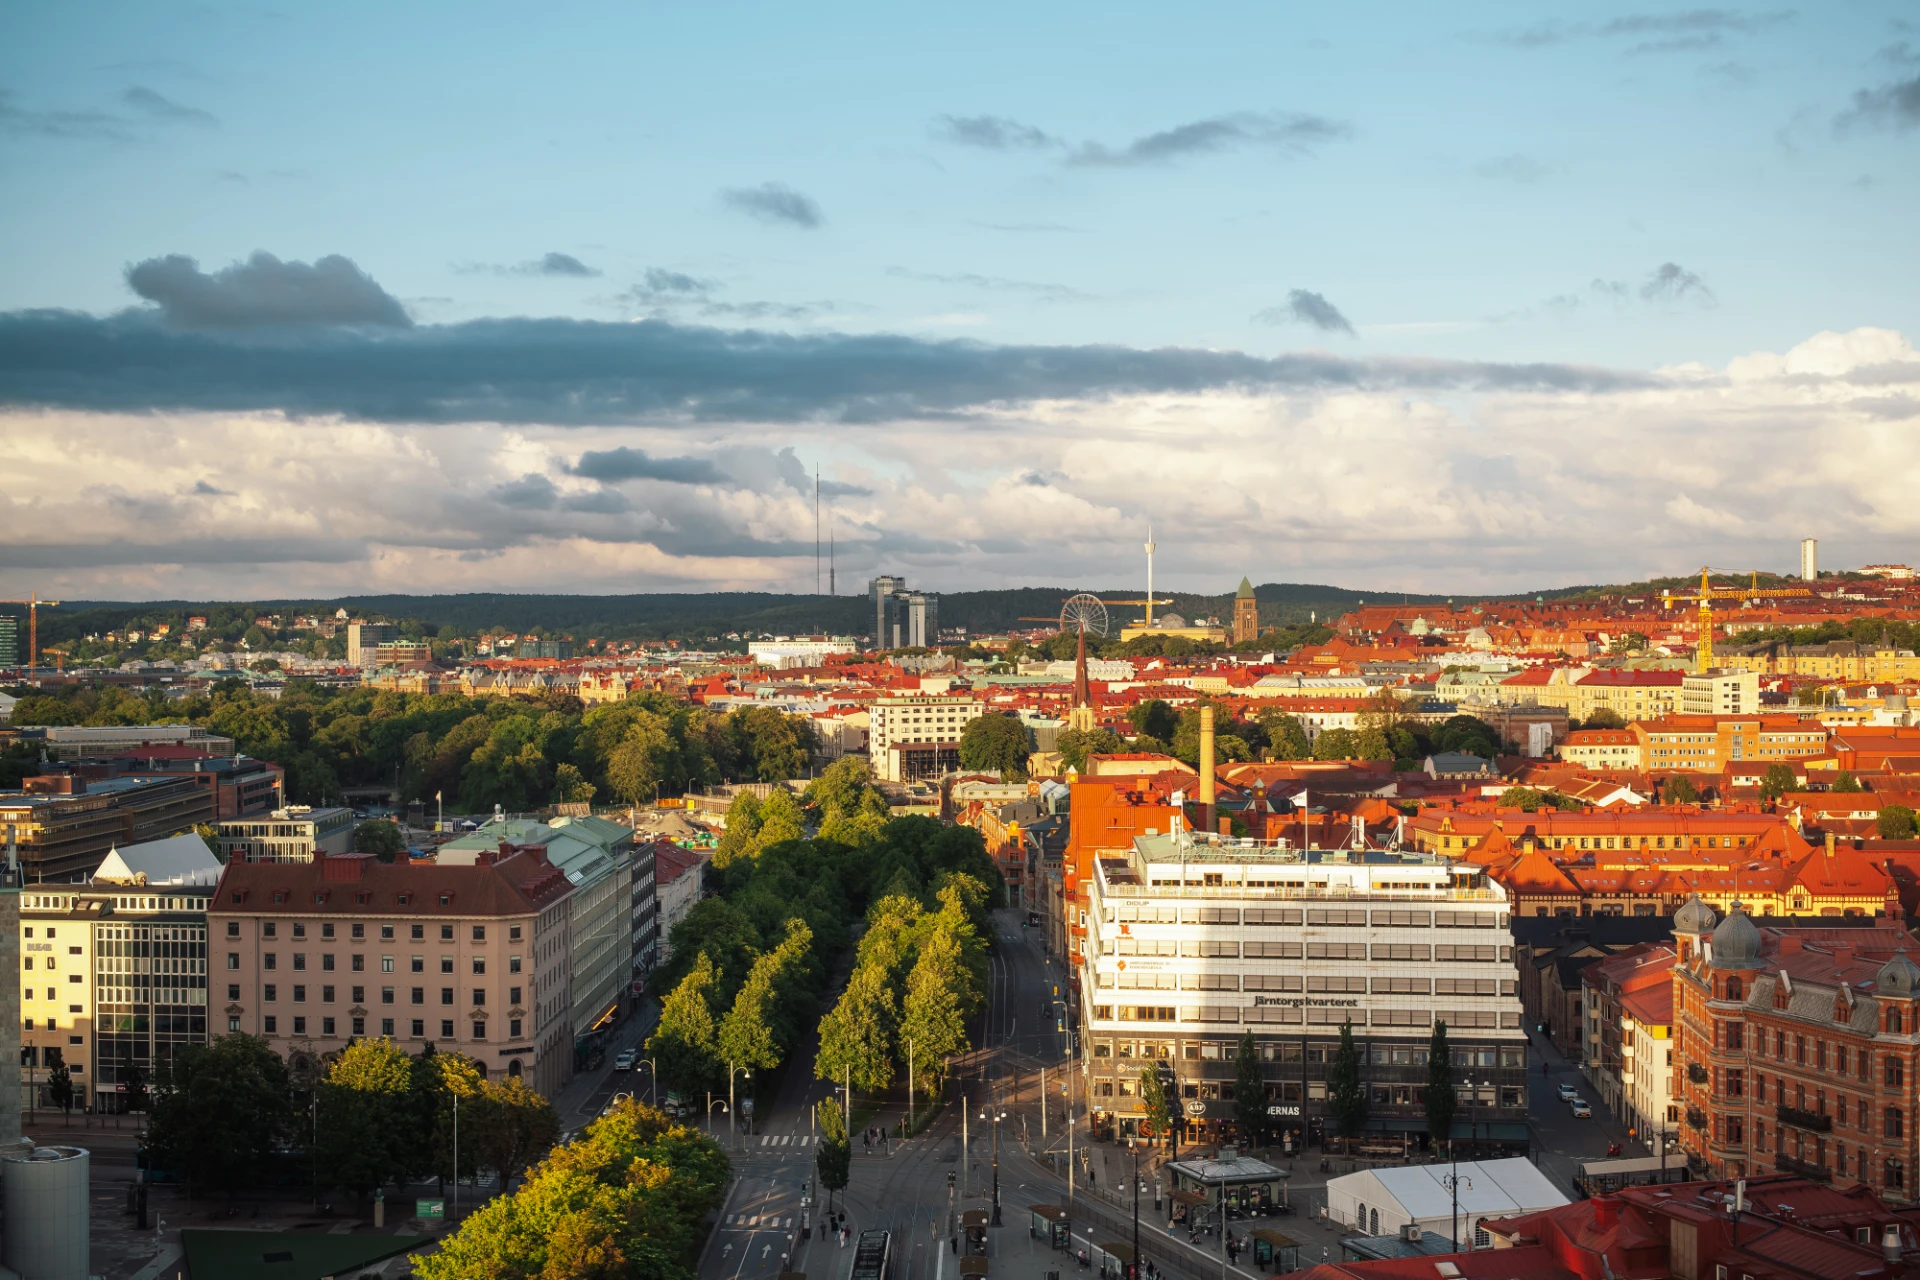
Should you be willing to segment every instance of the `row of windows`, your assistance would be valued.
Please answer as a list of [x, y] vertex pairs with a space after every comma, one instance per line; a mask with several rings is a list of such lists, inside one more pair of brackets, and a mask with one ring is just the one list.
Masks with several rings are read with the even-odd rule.
[[[320, 1036], [325, 1039], [339, 1035], [337, 1018], [325, 1016], [318, 1019]], [[290, 1019], [290, 1034], [296, 1036], [309, 1035], [309, 1018], [297, 1014]], [[355, 1016], [349, 1019], [351, 1036], [361, 1037], [366, 1035], [367, 1018]], [[455, 1022], [451, 1019], [443, 1019], [438, 1022], [440, 1038], [449, 1040], [455, 1038]], [[427, 1035], [425, 1019], [412, 1019], [410, 1025], [410, 1038], [422, 1039]], [[487, 1040], [487, 1023], [477, 1021], [470, 1024], [471, 1039], [475, 1041]], [[262, 1020], [262, 1031], [268, 1035], [280, 1034], [276, 1015], [265, 1015]], [[509, 1039], [520, 1039], [524, 1033], [522, 1019], [509, 1019], [508, 1033]], [[383, 1017], [380, 1021], [382, 1037], [396, 1036], [396, 1019]], [[240, 1017], [228, 1017], [228, 1032], [238, 1032], [243, 1030]]]
[[[309, 987], [304, 984], [292, 984], [290, 988], [292, 1002], [306, 1003]], [[279, 984], [269, 983], [261, 987], [263, 1002], [278, 1002]], [[455, 1004], [455, 987], [439, 988], [439, 1002], [442, 1006]], [[367, 988], [353, 985], [350, 989], [350, 1003], [365, 1004]], [[331, 1003], [335, 1001], [336, 986], [328, 984], [320, 987], [320, 1003]], [[426, 1003], [425, 987], [411, 987], [409, 1003], [419, 1005]], [[381, 987], [379, 1003], [396, 1004], [396, 987]], [[515, 986], [507, 989], [509, 1007], [522, 1003], [523, 987]], [[483, 1007], [487, 1002], [485, 988], [472, 988], [472, 1006]], [[236, 1002], [241, 999], [241, 985], [229, 983], [227, 987], [227, 1000]]]
[[1096, 974], [1097, 986], [1108, 989], [1266, 991], [1318, 993], [1511, 996], [1516, 993], [1516, 981], [1490, 978], [1458, 978], [1390, 977], [1369, 979], [1358, 975], [1249, 974], [1218, 973], [1144, 973], [1134, 972]]
[[[263, 952], [261, 956], [261, 967], [268, 971], [278, 971], [278, 952]], [[350, 969], [354, 972], [366, 972], [365, 953], [350, 953]], [[291, 953], [291, 970], [307, 971], [307, 952]], [[324, 972], [336, 971], [336, 957], [334, 953], [322, 953], [320, 970]], [[484, 957], [471, 957], [471, 972], [477, 976], [486, 974], [486, 961]], [[517, 974], [523, 972], [523, 957], [515, 955], [508, 957], [508, 973]], [[383, 954], [380, 958], [380, 972], [395, 972], [395, 956]], [[441, 956], [439, 971], [443, 974], [454, 974], [455, 957]], [[410, 972], [425, 973], [425, 956], [410, 956]], [[226, 954], [226, 969], [240, 970], [240, 953], [230, 952]]]
[[1192, 940], [1116, 938], [1111, 953], [1122, 956], [1209, 958], [1368, 960], [1382, 961], [1491, 963], [1511, 960], [1511, 948], [1489, 944], [1449, 944], [1401, 943], [1369, 944], [1361, 942], [1309, 942]]
[[[1252, 907], [1248, 908], [1214, 907], [1184, 908], [1123, 905], [1106, 907], [1102, 917], [1107, 923], [1240, 925], [1391, 927], [1492, 929], [1505, 926], [1505, 918], [1496, 912], [1460, 910], [1329, 908]], [[1305, 882], [1273, 882], [1272, 887], [1306, 888]], [[1207, 885], [1220, 885], [1222, 876], [1206, 875]]]
[[[438, 925], [438, 940], [450, 942], [456, 939], [456, 928], [451, 922]], [[263, 921], [260, 926], [260, 937], [278, 938], [278, 921]], [[308, 937], [308, 925], [301, 921], [293, 921], [289, 932], [295, 940]], [[417, 923], [408, 926], [410, 941], [424, 941], [426, 936], [426, 925]], [[319, 935], [324, 941], [336, 938], [336, 925], [331, 922], [321, 922]], [[351, 923], [349, 927], [351, 940], [364, 940], [367, 935], [365, 923]], [[383, 924], [378, 927], [380, 940], [395, 940], [397, 925]], [[470, 926], [472, 942], [485, 942], [487, 925], [476, 924]], [[241, 936], [241, 921], [228, 920], [225, 927], [226, 936], [233, 939]], [[512, 925], [507, 928], [509, 941], [519, 941], [522, 937], [522, 925]]]
[[[1255, 1041], [1260, 1061], [1284, 1064], [1324, 1065], [1333, 1061], [1339, 1043], [1332, 1041], [1302, 1043], [1298, 1038]], [[1525, 1070], [1526, 1048], [1517, 1045], [1479, 1046], [1450, 1045], [1450, 1064], [1457, 1067], [1500, 1067]], [[1164, 1040], [1100, 1040], [1094, 1041], [1093, 1054], [1097, 1067], [1102, 1059], [1137, 1060], [1173, 1059], [1176, 1042]], [[1375, 1044], [1360, 1047], [1362, 1061], [1379, 1066], [1427, 1066], [1429, 1057], [1427, 1045]], [[1238, 1053], [1238, 1042], [1218, 1039], [1180, 1041], [1181, 1057], [1190, 1061], [1233, 1061]]]

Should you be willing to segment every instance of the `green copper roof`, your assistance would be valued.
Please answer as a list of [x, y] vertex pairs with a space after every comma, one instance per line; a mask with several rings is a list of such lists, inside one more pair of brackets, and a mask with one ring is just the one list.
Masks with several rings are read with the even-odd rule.
[[1252, 598], [1254, 595], [1254, 591], [1249, 579], [1244, 576], [1236, 593], [1237, 598]]

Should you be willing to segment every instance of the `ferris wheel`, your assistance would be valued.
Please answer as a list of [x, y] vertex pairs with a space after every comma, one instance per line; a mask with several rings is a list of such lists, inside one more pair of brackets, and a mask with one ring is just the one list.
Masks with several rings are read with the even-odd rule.
[[1084, 592], [1068, 598], [1063, 605], [1059, 623], [1062, 634], [1076, 633], [1083, 631], [1090, 636], [1106, 638], [1109, 627], [1109, 617], [1104, 603], [1096, 596]]

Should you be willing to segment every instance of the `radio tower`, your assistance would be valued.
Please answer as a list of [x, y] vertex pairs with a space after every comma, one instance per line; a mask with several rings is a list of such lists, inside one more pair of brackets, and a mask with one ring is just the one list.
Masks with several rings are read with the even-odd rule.
[[1145, 604], [1145, 626], [1150, 629], [1153, 621], [1153, 561], [1156, 545], [1153, 541], [1150, 522], [1144, 547], [1147, 559], [1147, 588]]
[[835, 532], [830, 519], [828, 533], [828, 588], [830, 596], [837, 596], [837, 584], [835, 576]]
[[820, 502], [820, 485], [818, 467], [816, 467], [815, 517], [816, 527], [816, 595], [820, 594], [821, 580]]

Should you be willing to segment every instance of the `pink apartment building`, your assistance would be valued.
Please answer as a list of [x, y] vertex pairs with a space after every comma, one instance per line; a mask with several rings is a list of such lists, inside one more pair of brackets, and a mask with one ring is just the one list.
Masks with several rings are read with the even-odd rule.
[[412, 1054], [429, 1044], [482, 1062], [491, 1078], [519, 1074], [550, 1097], [572, 1076], [570, 883], [539, 846], [503, 846], [467, 866], [384, 864], [368, 854], [317, 854], [311, 863], [228, 863], [208, 911], [210, 1031], [262, 1035], [297, 1073], [321, 1068], [353, 1038], [390, 1037]]

